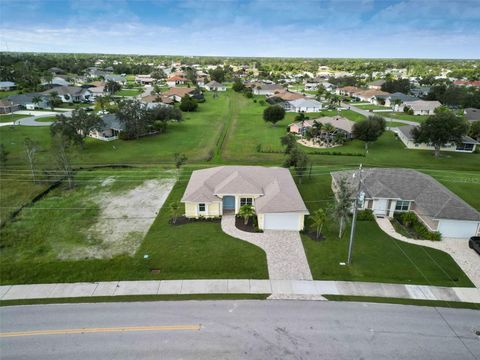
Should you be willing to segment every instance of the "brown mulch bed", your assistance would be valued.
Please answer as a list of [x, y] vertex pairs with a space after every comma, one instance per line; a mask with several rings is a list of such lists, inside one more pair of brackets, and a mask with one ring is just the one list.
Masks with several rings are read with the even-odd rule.
[[251, 217], [246, 225], [245, 226], [243, 218], [239, 217], [236, 217], [235, 220], [235, 225], [238, 229], [246, 232], [257, 233], [262, 232], [262, 231], [258, 229], [255, 225], [254, 219], [252, 218]]
[[168, 220], [169, 224], [176, 226], [179, 225], [183, 225], [198, 222], [202, 222], [219, 223], [221, 222], [221, 218], [201, 218], [197, 219], [191, 218], [187, 218], [184, 216], [182, 216], [177, 218], [175, 223], [172, 222], [172, 219]]

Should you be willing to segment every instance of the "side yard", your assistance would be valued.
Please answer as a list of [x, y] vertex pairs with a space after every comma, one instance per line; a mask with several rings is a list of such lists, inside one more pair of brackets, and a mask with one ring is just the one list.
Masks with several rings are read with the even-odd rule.
[[[169, 224], [170, 212], [167, 204], [156, 214], [155, 204], [159, 204], [165, 182], [171, 181], [172, 173], [157, 169], [104, 169], [79, 172], [76, 177], [77, 187], [73, 190], [67, 190], [63, 185], [53, 190], [42, 199], [19, 214], [15, 221], [7, 223], [0, 231], [0, 245], [2, 284], [22, 283], [38, 283], [151, 279], [238, 278], [264, 278], [268, 276], [264, 251], [254, 246], [233, 238], [223, 233], [219, 223], [194, 223], [174, 226]], [[183, 174], [181, 179], [173, 188], [165, 204], [180, 200], [186, 185]]]
[[[353, 261], [350, 267], [338, 264], [347, 260], [349, 229], [348, 227], [340, 240], [338, 236], [338, 225], [330, 219], [323, 230], [326, 240], [314, 240], [306, 235], [301, 235], [314, 280], [315, 279], [346, 280], [433, 285], [446, 286], [473, 286], [468, 278], [449, 255], [441, 251], [421, 246], [412, 245], [393, 239], [382, 232], [374, 221], [358, 221], [353, 254]], [[333, 195], [330, 189], [330, 176], [322, 170], [299, 187], [310, 212], [320, 208], [326, 208], [333, 202]]]

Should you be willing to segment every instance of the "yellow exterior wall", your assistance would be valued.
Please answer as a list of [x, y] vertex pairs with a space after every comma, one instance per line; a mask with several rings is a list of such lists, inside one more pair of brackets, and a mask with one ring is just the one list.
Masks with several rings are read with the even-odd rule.
[[187, 218], [190, 217], [196, 217], [196, 212], [197, 204], [195, 203], [185, 203], [185, 215]]
[[263, 229], [264, 227], [264, 214], [257, 214], [258, 226], [259, 229]]
[[207, 212], [203, 214], [198, 214], [198, 204], [200, 203], [185, 203], [185, 216], [188, 218], [197, 218], [201, 216], [206, 217], [217, 217], [221, 215], [220, 210], [220, 202], [217, 202], [213, 203], [205, 203], [206, 205]]

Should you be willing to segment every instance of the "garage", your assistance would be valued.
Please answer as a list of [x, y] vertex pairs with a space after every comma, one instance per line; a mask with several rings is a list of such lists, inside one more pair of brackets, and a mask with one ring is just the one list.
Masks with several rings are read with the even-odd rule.
[[265, 213], [264, 216], [264, 229], [269, 230], [284, 230], [299, 231], [304, 226], [302, 221], [304, 214], [302, 213]]
[[437, 230], [441, 233], [443, 237], [460, 238], [468, 238], [477, 234], [480, 224], [478, 221], [474, 221], [454, 220], [440, 219]]

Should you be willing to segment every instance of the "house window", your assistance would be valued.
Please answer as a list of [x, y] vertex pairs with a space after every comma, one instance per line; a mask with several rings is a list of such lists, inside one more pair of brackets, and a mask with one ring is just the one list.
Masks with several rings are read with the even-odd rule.
[[206, 210], [206, 204], [204, 203], [199, 203], [198, 208], [199, 212], [205, 212]]
[[253, 205], [253, 199], [251, 198], [240, 198], [240, 206], [247, 205]]
[[408, 201], [397, 201], [396, 204], [395, 210], [398, 211], [407, 211], [409, 210], [409, 206], [410, 202]]

